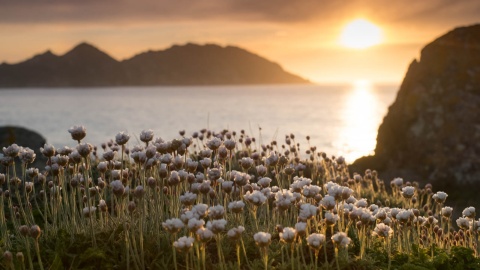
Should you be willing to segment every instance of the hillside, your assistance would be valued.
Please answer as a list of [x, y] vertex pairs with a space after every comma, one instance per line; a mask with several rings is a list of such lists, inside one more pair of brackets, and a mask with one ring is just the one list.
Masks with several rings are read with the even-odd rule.
[[87, 43], [81, 43], [65, 54], [58, 56], [49, 51], [16, 64], [9, 64], [5, 63], [0, 65], [0, 87], [73, 87], [159, 85], [195, 85], [270, 84], [309, 83], [305, 79], [285, 71], [281, 66], [262, 57], [240, 48], [231, 46], [223, 47], [211, 44], [204, 45], [190, 44], [173, 46], [165, 50], [144, 52], [124, 61], [118, 61], [99, 49]]

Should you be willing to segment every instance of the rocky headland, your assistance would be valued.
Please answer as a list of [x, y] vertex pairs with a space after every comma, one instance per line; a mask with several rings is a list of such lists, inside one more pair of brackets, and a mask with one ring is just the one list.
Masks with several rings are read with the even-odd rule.
[[363, 172], [366, 168], [377, 169], [381, 177], [388, 182], [394, 177], [401, 177], [409, 181], [417, 181], [424, 184], [428, 182], [433, 184], [435, 190], [443, 190], [449, 194], [450, 201], [462, 205], [472, 204], [480, 206], [480, 202], [476, 199], [478, 187], [480, 187], [480, 24], [455, 29], [433, 41], [422, 49], [420, 59], [411, 62], [395, 101], [390, 107], [378, 131], [375, 155], [359, 159], [350, 167], [354, 171]]

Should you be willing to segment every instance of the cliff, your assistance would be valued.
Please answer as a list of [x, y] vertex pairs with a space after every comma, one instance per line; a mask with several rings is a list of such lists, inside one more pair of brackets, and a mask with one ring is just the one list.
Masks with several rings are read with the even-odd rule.
[[430, 182], [434, 184], [436, 190], [441, 189], [458, 191], [462, 187], [480, 187], [480, 24], [471, 26], [458, 28], [442, 36], [426, 46], [421, 52], [420, 60], [414, 60], [409, 67], [395, 101], [390, 107], [378, 131], [377, 144], [374, 156], [361, 158], [352, 165], [353, 171], [362, 171], [368, 167], [377, 170], [386, 178], [397, 176], [403, 176], [411, 181], [415, 180], [423, 183]]

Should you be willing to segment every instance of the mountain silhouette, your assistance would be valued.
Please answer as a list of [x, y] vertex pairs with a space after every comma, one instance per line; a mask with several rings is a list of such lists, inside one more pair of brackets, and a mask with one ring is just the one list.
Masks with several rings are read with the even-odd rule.
[[129, 59], [118, 61], [89, 43], [80, 43], [71, 50], [60, 56], [48, 51], [16, 64], [10, 64], [4, 63], [0, 65], [0, 87], [84, 87], [107, 86], [190, 85], [272, 84], [309, 83], [305, 79], [285, 71], [280, 65], [240, 48], [232, 46], [223, 47], [213, 44], [199, 45], [190, 43], [183, 45], [175, 45], [165, 50], [143, 52]]

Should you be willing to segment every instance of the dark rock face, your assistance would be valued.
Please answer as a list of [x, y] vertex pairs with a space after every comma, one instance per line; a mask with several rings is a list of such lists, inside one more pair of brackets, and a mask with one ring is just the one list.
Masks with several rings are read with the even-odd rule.
[[359, 172], [369, 167], [389, 176], [401, 174], [413, 177], [422, 182], [431, 182], [438, 187], [447, 187], [464, 185], [480, 185], [480, 24], [467, 27], [457, 28], [429, 44], [422, 50], [420, 61], [413, 61], [410, 66], [395, 100], [379, 129], [375, 156], [367, 157], [357, 160], [351, 167]]
[[81, 43], [64, 55], [60, 56], [55, 55], [49, 51], [17, 64], [0, 64], [0, 87], [56, 87], [117, 86], [158, 85], [210, 85], [233, 84], [271, 84], [294, 83], [309, 83], [306, 80], [283, 70], [280, 65], [269, 61], [259, 56], [237, 47], [228, 46], [187, 44], [182, 46], [175, 46], [162, 51], [151, 51], [139, 54], [131, 58], [120, 62], [91, 45], [86, 43]]
[[[43, 170], [46, 164], [46, 159], [40, 152], [40, 148], [43, 147], [46, 142], [45, 138], [39, 134], [33, 131], [20, 127], [8, 126], [0, 127], [0, 150], [3, 155], [2, 147], [7, 147], [14, 143], [18, 145], [23, 147], [27, 147], [35, 151], [36, 157], [34, 163], [29, 165], [29, 167], [35, 167]], [[2, 166], [0, 166], [1, 172], [3, 172], [5, 168]], [[19, 165], [20, 161], [16, 158], [15, 162]], [[18, 166], [17, 173], [21, 171]]]

